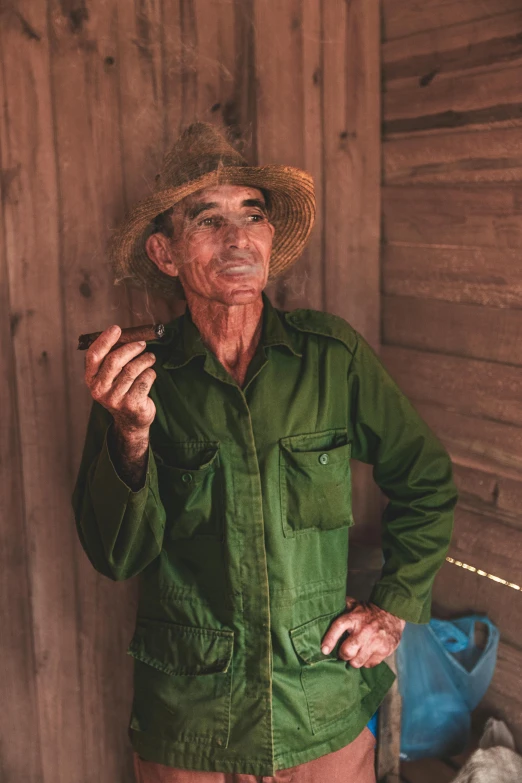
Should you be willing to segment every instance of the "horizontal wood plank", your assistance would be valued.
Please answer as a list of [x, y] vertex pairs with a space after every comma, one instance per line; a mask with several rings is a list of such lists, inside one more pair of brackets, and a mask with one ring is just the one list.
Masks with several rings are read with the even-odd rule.
[[463, 75], [468, 71], [481, 71], [486, 73], [492, 69], [515, 63], [522, 55], [522, 43], [519, 32], [522, 28], [522, 9], [519, 5], [513, 12], [424, 32], [409, 36], [407, 43], [399, 39], [384, 42], [382, 48], [384, 89], [390, 90], [418, 85], [429, 92], [437, 81]]
[[[461, 128], [514, 120], [522, 120], [522, 60], [519, 67], [468, 74], [459, 74], [458, 78], [434, 79], [427, 85], [422, 77], [413, 84], [385, 92], [383, 96], [384, 130], [385, 137], [395, 134], [429, 130]], [[522, 40], [518, 44], [522, 54]]]
[[[522, 557], [522, 528], [511, 527], [500, 522], [492, 515], [480, 514], [464, 508], [458, 504], [455, 514], [455, 522], [453, 536], [448, 555], [469, 565], [507, 581], [521, 586], [521, 577], [520, 564]], [[517, 594], [517, 598], [522, 604], [522, 592]], [[506, 587], [513, 595], [516, 591]]]
[[434, 299], [456, 303], [484, 305], [494, 308], [522, 308], [522, 266], [520, 262], [520, 251], [509, 248], [445, 248], [415, 245], [385, 244], [382, 249], [382, 285], [384, 294], [422, 299]]
[[383, 28], [384, 40], [411, 36], [422, 31], [433, 30], [491, 17], [516, 10], [520, 7], [519, 0], [495, 0], [494, 6], [491, 0], [461, 0], [457, 3], [450, 0], [397, 0], [383, 0]]
[[401, 346], [471, 358], [487, 360], [522, 366], [522, 309], [494, 308], [471, 304], [465, 304], [398, 296], [384, 296], [382, 302], [382, 338], [384, 344]]
[[459, 493], [459, 503], [462, 508], [469, 511], [493, 516], [499, 521], [511, 527], [522, 528], [522, 521], [520, 515], [520, 510], [522, 503], [522, 475], [519, 470], [513, 472], [485, 460], [480, 461], [452, 455], [454, 477]]
[[[448, 410], [476, 417], [483, 417], [522, 427], [522, 368], [503, 365], [497, 363], [424, 352], [404, 348], [384, 346], [382, 350], [383, 361], [403, 391], [413, 400], [441, 405]], [[477, 418], [476, 429], [480, 430], [482, 418]]]
[[385, 141], [383, 145], [384, 179], [385, 184], [450, 183], [510, 182], [519, 184], [522, 180], [522, 147], [520, 143], [520, 128], [505, 128], [499, 130], [461, 131], [441, 133], [434, 136], [413, 136]]
[[421, 415], [446, 446], [454, 459], [465, 464], [471, 459], [477, 464], [481, 464], [486, 472], [496, 470], [501, 474], [508, 472], [517, 473], [522, 467], [522, 428], [486, 419], [477, 420], [476, 417], [449, 410], [440, 405], [415, 401], [415, 406]]
[[391, 186], [383, 188], [382, 198], [383, 214], [383, 234], [385, 241], [430, 244], [440, 246], [512, 248], [519, 251], [522, 241], [522, 188], [518, 186], [473, 186], [465, 185], [457, 186]]

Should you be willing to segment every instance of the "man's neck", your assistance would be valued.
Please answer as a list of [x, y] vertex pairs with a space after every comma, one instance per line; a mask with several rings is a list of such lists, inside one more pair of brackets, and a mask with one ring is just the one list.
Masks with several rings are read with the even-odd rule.
[[261, 336], [263, 305], [263, 301], [261, 296], [253, 302], [246, 305], [227, 306], [215, 301], [194, 295], [187, 291], [187, 303], [191, 316], [201, 335], [202, 339], [229, 373], [235, 379], [239, 386], [243, 386], [248, 367], [256, 351]]

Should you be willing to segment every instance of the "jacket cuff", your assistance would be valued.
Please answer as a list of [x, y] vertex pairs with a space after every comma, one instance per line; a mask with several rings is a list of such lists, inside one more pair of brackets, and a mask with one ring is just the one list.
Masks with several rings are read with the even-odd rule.
[[147, 461], [147, 467], [144, 486], [136, 491], [127, 485], [119, 475], [110, 456], [108, 445], [108, 435], [112, 422], [106, 430], [102, 446], [91, 481], [91, 496], [96, 499], [95, 505], [103, 507], [96, 510], [102, 512], [104, 518], [121, 519], [123, 509], [128, 509], [135, 513], [141, 514], [145, 507], [148, 495], [151, 490], [156, 498], [158, 493], [157, 474], [157, 468], [151, 447], [149, 442]]
[[431, 618], [431, 594], [427, 601], [422, 602], [411, 597], [395, 591], [386, 585], [380, 584], [376, 584], [372, 590], [369, 601], [385, 611], [408, 622], [419, 624], [425, 624], [429, 622]]

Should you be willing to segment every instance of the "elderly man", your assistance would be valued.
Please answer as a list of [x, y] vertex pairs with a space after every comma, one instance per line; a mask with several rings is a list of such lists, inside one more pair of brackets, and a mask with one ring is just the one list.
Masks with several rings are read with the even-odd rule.
[[[143, 783], [267, 780], [318, 783], [374, 781], [374, 739], [367, 725], [394, 678], [384, 659], [397, 647], [405, 622], [429, 621], [431, 586], [449, 544], [456, 495], [448, 455], [386, 373], [364, 339], [339, 317], [309, 310], [275, 311], [263, 291], [269, 279], [288, 267], [299, 255], [312, 227], [315, 208], [311, 178], [304, 172], [284, 166], [250, 167], [212, 126], [199, 123], [189, 127], [166, 157], [154, 194], [136, 208], [117, 235], [112, 248], [116, 276], [173, 293], [184, 291], [187, 313], [167, 325], [165, 339], [113, 348], [121, 332], [116, 324], [103, 332], [87, 352], [85, 378], [94, 401], [73, 501], [80, 540], [95, 569], [117, 581], [140, 575], [140, 597], [135, 631], [127, 652], [134, 657], [134, 698], [129, 728], [137, 780]], [[348, 533], [352, 524], [350, 458], [373, 464], [375, 479], [390, 500], [383, 517], [384, 567], [368, 604], [346, 597]]]

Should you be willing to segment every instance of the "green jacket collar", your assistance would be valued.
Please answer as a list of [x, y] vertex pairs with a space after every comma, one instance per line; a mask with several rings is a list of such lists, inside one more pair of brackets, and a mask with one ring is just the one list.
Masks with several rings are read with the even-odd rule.
[[[170, 325], [174, 331], [170, 339], [174, 344], [172, 350], [162, 364], [163, 368], [172, 369], [179, 368], [187, 364], [196, 356], [208, 356], [209, 350], [204, 344], [198, 329], [191, 317], [190, 312], [187, 307], [186, 313]], [[299, 347], [299, 339], [297, 334], [286, 326], [286, 322], [281, 319], [277, 311], [272, 305], [265, 293], [263, 293], [263, 325], [260, 345], [264, 348], [279, 345], [284, 346], [296, 356], [302, 356]]]

